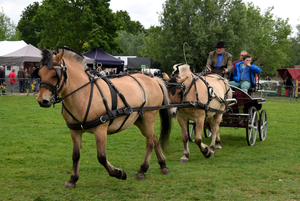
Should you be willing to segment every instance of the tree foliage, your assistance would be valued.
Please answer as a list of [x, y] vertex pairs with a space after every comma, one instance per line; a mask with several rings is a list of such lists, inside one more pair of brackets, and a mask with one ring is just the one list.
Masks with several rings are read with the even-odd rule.
[[118, 36], [117, 41], [120, 46], [122, 50], [122, 53], [113, 52], [113, 54], [115, 54], [127, 56], [135, 56], [142, 57], [143, 55], [142, 50], [146, 47], [146, 43], [144, 39], [145, 37], [145, 33], [141, 32], [135, 35], [131, 34], [126, 31], [120, 31]]
[[117, 25], [119, 31], [125, 31], [130, 34], [137, 35], [140, 33], [145, 32], [144, 26], [138, 21], [132, 21], [130, 17], [130, 16], [127, 11], [120, 10], [115, 13], [115, 22]]
[[[114, 39], [117, 37], [117, 27], [114, 21], [114, 16], [109, 6], [109, 0], [44, 0], [40, 6], [39, 5], [35, 15], [33, 11], [35, 7], [35, 4], [27, 7], [27, 8], [23, 13], [22, 19], [19, 23], [23, 38], [29, 41], [39, 38], [38, 47], [46, 47], [53, 50], [56, 46], [67, 46], [79, 52], [82, 52], [96, 47], [100, 47], [107, 52], [111, 52], [114, 50], [121, 51], [119, 46]], [[36, 32], [31, 34], [24, 30], [26, 26], [33, 27], [31, 28]], [[32, 18], [31, 13], [35, 17]]]
[[2, 7], [0, 11], [0, 41], [5, 40], [17, 40], [19, 39], [18, 34], [19, 33], [15, 31], [15, 26], [9, 17], [5, 15], [5, 14]]
[[150, 29], [147, 40], [147, 48], [144, 52], [156, 61], [160, 62], [164, 71], [168, 72], [172, 71], [172, 66], [177, 63], [186, 62], [190, 64], [193, 70], [200, 72], [205, 66], [209, 52], [214, 50], [214, 47], [219, 40], [224, 40], [227, 47], [226, 50], [232, 54], [234, 59], [238, 59], [239, 54], [242, 50], [246, 50], [253, 55], [254, 62], [262, 67], [264, 72], [275, 73], [276, 68], [287, 65], [289, 58], [287, 49], [290, 48], [290, 42], [287, 37], [291, 32], [291, 28], [288, 24], [288, 20], [277, 19], [275, 20], [270, 7], [263, 16], [258, 7], [254, 7], [252, 3], [244, 4], [242, 0], [167, 0], [164, 6], [163, 12], [160, 16], [160, 21], [162, 25], [160, 29]]
[[21, 37], [21, 39], [25, 41], [27, 43], [37, 47], [39, 42], [40, 42], [40, 38], [38, 37], [38, 33], [40, 33], [42, 29], [43, 28], [41, 24], [37, 23], [34, 23], [34, 18], [37, 13], [39, 7], [39, 3], [37, 2], [33, 2], [35, 3], [31, 4], [25, 8], [21, 15], [20, 21], [19, 22], [17, 26], [18, 31], [19, 30]]

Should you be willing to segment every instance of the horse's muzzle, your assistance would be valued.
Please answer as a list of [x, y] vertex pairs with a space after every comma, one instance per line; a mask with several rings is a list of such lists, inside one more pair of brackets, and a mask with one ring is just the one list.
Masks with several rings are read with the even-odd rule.
[[50, 107], [52, 103], [51, 102], [51, 101], [44, 99], [41, 100], [43, 101], [38, 101], [38, 102], [40, 106], [41, 107], [45, 107], [46, 108]]

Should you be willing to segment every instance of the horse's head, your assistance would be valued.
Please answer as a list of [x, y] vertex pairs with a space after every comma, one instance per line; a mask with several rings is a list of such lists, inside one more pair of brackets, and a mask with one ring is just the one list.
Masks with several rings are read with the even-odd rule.
[[42, 55], [41, 66], [35, 70], [34, 74], [33, 74], [35, 78], [39, 78], [41, 79], [40, 86], [40, 90], [38, 95], [37, 100], [41, 107], [50, 107], [52, 103], [54, 103], [59, 97], [59, 93], [61, 90], [65, 82], [66, 82], [67, 76], [66, 72], [67, 70], [66, 66], [65, 66], [63, 58], [64, 52], [63, 50], [58, 53], [44, 49], [42, 51]]
[[[167, 81], [167, 85], [168, 93], [171, 105], [172, 104], [180, 103], [184, 100], [183, 99], [185, 88], [184, 82], [188, 77], [186, 76], [183, 78], [176, 76], [170, 78], [166, 73], [162, 73], [163, 78]], [[172, 108], [171, 111], [171, 112], [174, 117], [177, 113], [177, 108]]]

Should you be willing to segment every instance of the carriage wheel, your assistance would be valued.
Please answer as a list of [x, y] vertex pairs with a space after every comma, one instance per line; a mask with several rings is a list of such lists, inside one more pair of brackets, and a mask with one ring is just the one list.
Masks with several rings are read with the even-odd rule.
[[267, 131], [267, 115], [266, 110], [263, 109], [261, 112], [259, 122], [259, 136], [261, 141], [264, 141], [266, 139]]
[[[193, 122], [187, 122], [187, 129], [188, 137], [190, 142], [194, 142], [195, 140], [195, 134], [196, 130], [195, 123]], [[191, 130], [189, 129], [190, 127], [190, 125], [192, 125]]]
[[208, 138], [212, 136], [212, 130], [211, 130], [208, 128], [204, 128], [204, 135], [207, 139]]
[[249, 110], [250, 119], [247, 119], [247, 123], [246, 132], [247, 142], [249, 146], [253, 146], [254, 145], [256, 141], [257, 133], [259, 125], [258, 122], [258, 113], [255, 107], [253, 105]]

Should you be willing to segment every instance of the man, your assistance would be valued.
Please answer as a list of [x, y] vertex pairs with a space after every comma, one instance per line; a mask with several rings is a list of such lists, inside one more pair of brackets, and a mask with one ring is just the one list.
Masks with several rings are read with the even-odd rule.
[[4, 67], [2, 66], [0, 66], [0, 85], [2, 90], [2, 94], [5, 94], [6, 83], [5, 82], [5, 74]]
[[244, 55], [248, 54], [248, 52], [244, 50], [242, 52], [241, 50], [240, 56], [240, 60], [234, 61], [232, 64], [233, 68], [231, 72], [230, 71], [230, 76], [229, 80], [232, 81], [233, 79], [233, 74], [234, 70], [236, 67], [236, 63], [241, 62]]
[[225, 51], [225, 49], [226, 47], [224, 42], [220, 40], [214, 48], [216, 48], [216, 51], [213, 51], [209, 53], [209, 55], [206, 66], [208, 74], [209, 73], [214, 73], [219, 74], [227, 78], [227, 74], [232, 71], [232, 55], [229, 53]]
[[261, 73], [261, 68], [260, 68], [256, 66], [251, 62], [253, 60], [252, 59], [251, 55], [247, 54], [245, 55], [244, 55], [241, 62], [236, 63], [236, 68], [235, 68], [233, 77], [233, 81], [228, 82], [229, 85], [232, 85], [240, 88], [246, 92], [248, 92], [248, 90], [252, 85], [254, 88], [255, 84], [255, 74], [258, 73], [258, 74]]
[[23, 68], [22, 66], [18, 72], [17, 78], [19, 79], [19, 91], [20, 93], [24, 93], [25, 91], [25, 82], [26, 74], [25, 76], [24, 66]]

